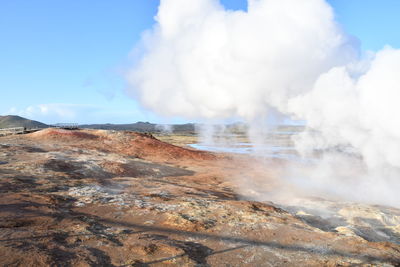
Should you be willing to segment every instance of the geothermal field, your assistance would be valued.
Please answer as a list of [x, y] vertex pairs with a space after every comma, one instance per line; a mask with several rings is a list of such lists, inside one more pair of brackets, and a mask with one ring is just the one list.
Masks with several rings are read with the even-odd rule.
[[400, 0], [233, 0], [51, 1], [2, 0], [0, 7], [0, 266], [84, 267], [89, 266], [140, 267], [177, 266], [181, 267], [358, 266], [400, 267], [400, 8]]
[[312, 197], [282, 178], [289, 164], [307, 165], [311, 163], [299, 161], [291, 147], [290, 137], [296, 133], [279, 130], [270, 133], [269, 140], [274, 143], [265, 145], [261, 154], [245, 153], [249, 148], [244, 139], [239, 145], [233, 146], [226, 143], [205, 147], [219, 152], [200, 151], [190, 146], [198, 137], [190, 135], [161, 134], [157, 136], [129, 131], [97, 130], [71, 130], [48, 128], [33, 133], [0, 137], [0, 219], [0, 261], [3, 266], [397, 266], [400, 261], [400, 210], [389, 206], [365, 204], [319, 196]]

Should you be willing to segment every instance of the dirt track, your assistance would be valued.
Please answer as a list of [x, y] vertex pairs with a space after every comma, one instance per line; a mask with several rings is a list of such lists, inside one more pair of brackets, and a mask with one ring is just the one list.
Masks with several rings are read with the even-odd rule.
[[[245, 169], [246, 165], [255, 160], [244, 156], [220, 155], [183, 148], [164, 143], [148, 135], [129, 132], [99, 131], [90, 130], [74, 131], [49, 129], [27, 135], [0, 137], [0, 261], [3, 266], [348, 266], [370, 264], [400, 266], [400, 246], [393, 242], [371, 242], [362, 237], [322, 228], [271, 204], [245, 200], [244, 196], [239, 195], [233, 182], [236, 175]], [[248, 177], [260, 175], [260, 170], [245, 170]], [[266, 165], [263, 175], [272, 175]]]

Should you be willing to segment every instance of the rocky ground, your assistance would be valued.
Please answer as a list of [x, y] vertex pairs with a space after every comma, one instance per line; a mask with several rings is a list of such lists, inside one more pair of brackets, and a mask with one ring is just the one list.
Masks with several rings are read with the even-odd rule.
[[[57, 129], [47, 129], [31, 134], [0, 137], [0, 261], [3, 266], [400, 266], [400, 211], [395, 208], [333, 202], [322, 199], [310, 199], [283, 205], [266, 202], [251, 201], [239, 188], [238, 177], [242, 175], [249, 179], [262, 177], [263, 186], [273, 190], [275, 185], [273, 166], [285, 163], [274, 161], [262, 164], [263, 168], [247, 168], [258, 160], [247, 156], [238, 156], [197, 151], [164, 143], [149, 135], [136, 133], [95, 130], [70, 131]], [[313, 210], [317, 204], [327, 211], [325, 215], [316, 214]]]

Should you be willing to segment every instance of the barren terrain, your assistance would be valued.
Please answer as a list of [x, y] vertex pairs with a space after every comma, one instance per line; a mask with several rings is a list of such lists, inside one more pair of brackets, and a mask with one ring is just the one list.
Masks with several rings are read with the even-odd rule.
[[[251, 201], [239, 188], [238, 179], [242, 176], [256, 183], [262, 183], [265, 190], [273, 191], [278, 181], [274, 165], [284, 165], [283, 161], [273, 160], [262, 162], [261, 167], [252, 168], [258, 159], [243, 155], [217, 154], [194, 150], [162, 142], [150, 135], [137, 133], [99, 130], [84, 130], [70, 131], [58, 129], [47, 129], [31, 134], [0, 137], [0, 261], [3, 266], [375, 266], [400, 266], [400, 211], [394, 208], [330, 202], [322, 199], [306, 201], [285, 206], [267, 202]], [[331, 213], [325, 218], [313, 214], [311, 206], [318, 202]]]

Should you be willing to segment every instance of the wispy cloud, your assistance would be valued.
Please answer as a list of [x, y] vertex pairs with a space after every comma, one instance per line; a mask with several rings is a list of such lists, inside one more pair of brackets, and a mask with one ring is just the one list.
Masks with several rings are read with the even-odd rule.
[[72, 122], [79, 121], [79, 117], [85, 114], [95, 113], [99, 111], [99, 107], [88, 105], [69, 104], [61, 103], [51, 103], [49, 104], [42, 104], [29, 106], [24, 108], [20, 109], [14, 107], [7, 111], [6, 113], [35, 119], [45, 121], [49, 123], [62, 122], [70, 121]]
[[19, 108], [13, 107], [2, 115], [17, 115], [28, 118], [51, 124], [64, 122], [85, 123], [103, 123], [110, 122], [127, 123], [145, 119], [145, 114], [141, 113], [137, 110], [131, 110], [129, 111], [121, 109], [111, 109], [106, 107], [91, 105], [74, 104], [64, 103], [50, 103], [46, 104], [42, 104], [34, 105], [23, 108]]

